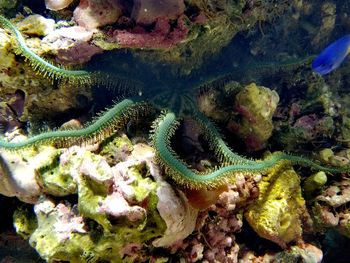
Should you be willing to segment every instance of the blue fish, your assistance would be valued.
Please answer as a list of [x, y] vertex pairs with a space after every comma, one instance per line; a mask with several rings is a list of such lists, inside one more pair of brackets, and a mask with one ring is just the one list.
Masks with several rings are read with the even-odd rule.
[[316, 72], [322, 75], [327, 74], [340, 66], [350, 52], [350, 35], [347, 35], [337, 40], [325, 48], [315, 59], [312, 63], [312, 69]]

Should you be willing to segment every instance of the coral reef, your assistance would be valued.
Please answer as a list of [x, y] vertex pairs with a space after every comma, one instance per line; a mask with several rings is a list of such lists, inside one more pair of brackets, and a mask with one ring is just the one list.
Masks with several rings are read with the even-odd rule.
[[[120, 255], [124, 247], [129, 247], [131, 242], [139, 258], [143, 245], [159, 237], [151, 243], [155, 246], [170, 246], [178, 240], [182, 240], [193, 232], [194, 222], [197, 214], [195, 209], [180, 202], [186, 202], [184, 196], [173, 204], [177, 208], [181, 224], [174, 224], [174, 206], [170, 211], [169, 196], [176, 196], [164, 180], [160, 180], [150, 160], [146, 168], [153, 176], [154, 182], [143, 174], [142, 164], [147, 158], [154, 159], [154, 152], [142, 146], [133, 146], [131, 156], [111, 167], [104, 158], [91, 152], [99, 149], [98, 145], [90, 146], [90, 150], [73, 146], [60, 153], [60, 149], [53, 151], [52, 156], [41, 149], [33, 158], [38, 161], [25, 158], [22, 169], [27, 170], [35, 164], [42, 167], [33, 167], [33, 179], [27, 182], [13, 176], [20, 166], [11, 160], [11, 156], [19, 157], [15, 152], [23, 148], [22, 155], [27, 151], [32, 152], [32, 148], [42, 147], [46, 144], [65, 147], [76, 144], [102, 143], [124, 124], [136, 117], [152, 112], [144, 103], [125, 99], [106, 112], [90, 125], [81, 129], [46, 132], [22, 141], [0, 141], [0, 148], [15, 151], [7, 153], [2, 163], [2, 175], [5, 186], [2, 194], [15, 195], [26, 201], [35, 203], [38, 227], [30, 236], [30, 242], [44, 259], [57, 259], [74, 261], [90, 256], [96, 259], [124, 258], [124, 254]], [[159, 117], [154, 124], [153, 141], [158, 161], [175, 184], [185, 189], [214, 189], [229, 182], [238, 184], [242, 173], [247, 175], [246, 180], [271, 168], [275, 171], [268, 176], [275, 187], [266, 187], [269, 191], [260, 186], [262, 195], [268, 194], [266, 205], [257, 203], [256, 208], [250, 208], [247, 213], [247, 219], [260, 235], [274, 241], [284, 248], [287, 243], [301, 236], [300, 215], [304, 207], [300, 192], [298, 176], [290, 169], [280, 173], [281, 161], [287, 160], [329, 172], [341, 172], [349, 169], [323, 167], [305, 158], [283, 154], [275, 154], [262, 161], [247, 159], [231, 151], [222, 140], [215, 128], [204, 116], [198, 115], [197, 121], [209, 142], [214, 153], [223, 165], [203, 174], [192, 171], [184, 164], [170, 147], [171, 137], [176, 128], [175, 115], [170, 112]], [[263, 218], [262, 214], [266, 214], [264, 208], [276, 208], [273, 214], [280, 218], [280, 228], [263, 224], [259, 225], [259, 218]], [[111, 233], [93, 245], [85, 232], [87, 227], [85, 222], [89, 219], [94, 221], [99, 226], [91, 227], [90, 232], [107, 233]], [[72, 204], [68, 200], [64, 203], [52, 201], [48, 195], [65, 196], [77, 194], [77, 202]], [[218, 246], [219, 251], [206, 255], [209, 259], [226, 257]], [[39, 156], [50, 159], [44, 166]], [[126, 231], [130, 234], [128, 239], [120, 239], [120, 235], [124, 236]], [[113, 150], [116, 146], [110, 146], [102, 153], [109, 156], [107, 149]], [[46, 194], [38, 201], [37, 197], [29, 194]], [[230, 237], [224, 238], [223, 249], [231, 244], [225, 241]], [[22, 192], [16, 193], [18, 183], [22, 185]], [[111, 145], [126, 145], [118, 140]], [[46, 231], [54, 232], [56, 235], [45, 235]], [[84, 244], [84, 250], [73, 244]], [[155, 223], [158, 231], [151, 230]], [[276, 202], [275, 206], [270, 206], [268, 202]], [[106, 246], [109, 242], [114, 242], [113, 246]], [[19, 233], [24, 226], [18, 225]], [[249, 189], [244, 198], [249, 198]], [[137, 229], [137, 235], [131, 229]], [[113, 156], [111, 163], [116, 162]], [[36, 187], [37, 191], [33, 191], [32, 187]], [[165, 222], [167, 227], [161, 227]]]
[[321, 5], [321, 14], [322, 20], [320, 28], [319, 27], [318, 32], [316, 35], [312, 40], [312, 44], [317, 46], [318, 45], [325, 42], [325, 39], [327, 39], [333, 30], [335, 26], [336, 18], [336, 4], [330, 2], [326, 2]]
[[[336, 21], [345, 27], [347, 6], [339, 1], [220, 1], [185, 0], [148, 1], [100, 0], [58, 1], [45, 0], [38, 6], [30, 1], [0, 1], [0, 54], [4, 59], [0, 61], [0, 132], [5, 134], [0, 139], [0, 205], [5, 216], [0, 218], [0, 262], [36, 261], [9, 229], [13, 226], [8, 217], [13, 214], [14, 229], [47, 262], [307, 262], [329, 262], [332, 232], [350, 237], [348, 204], [350, 199], [348, 178], [350, 170], [348, 89], [347, 65], [332, 75], [322, 77], [309, 70], [312, 53], [345, 29], [334, 26]], [[71, 65], [87, 63], [94, 55], [110, 49], [123, 49], [96, 57], [83, 69], [74, 70]], [[147, 87], [141, 91], [143, 84], [114, 75], [114, 71], [144, 81]], [[135, 97], [111, 101], [123, 91], [126, 96], [139, 94]], [[91, 121], [86, 120], [106, 105], [111, 105]], [[49, 130], [43, 120], [53, 123], [59, 129]], [[16, 242], [21, 253], [12, 253], [12, 242]], [[301, 40], [302, 33], [307, 33], [308, 44]], [[188, 75], [203, 64], [199, 74]], [[209, 61], [225, 47], [214, 63]], [[57, 66], [53, 61], [70, 66]], [[262, 61], [266, 58], [273, 57], [271, 62]], [[104, 72], [91, 71], [103, 68]]]

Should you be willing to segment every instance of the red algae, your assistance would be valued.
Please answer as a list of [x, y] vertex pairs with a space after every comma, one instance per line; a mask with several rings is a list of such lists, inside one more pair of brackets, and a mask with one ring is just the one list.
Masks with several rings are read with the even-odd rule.
[[182, 41], [185, 40], [189, 31], [185, 24], [183, 15], [177, 20], [177, 24], [175, 27], [171, 27], [168, 18], [163, 17], [156, 20], [156, 23], [154, 28], [151, 32], [147, 32], [143, 27], [137, 26], [130, 30], [115, 30], [112, 32], [110, 32], [110, 42], [117, 42], [121, 47], [126, 48], [135, 48], [158, 49], [169, 49], [173, 47]]

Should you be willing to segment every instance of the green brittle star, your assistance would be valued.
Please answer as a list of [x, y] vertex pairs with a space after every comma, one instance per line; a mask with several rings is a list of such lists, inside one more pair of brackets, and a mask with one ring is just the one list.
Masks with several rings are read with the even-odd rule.
[[[220, 165], [214, 169], [202, 173], [190, 169], [187, 165], [175, 152], [170, 145], [170, 141], [178, 125], [175, 114], [171, 112], [163, 112], [157, 120], [153, 123], [152, 140], [155, 149], [158, 162], [165, 169], [166, 173], [175, 183], [181, 187], [192, 189], [212, 189], [225, 184], [234, 179], [237, 173], [262, 173], [276, 165], [282, 161], [286, 161], [331, 173], [350, 172], [350, 167], [336, 168], [323, 166], [311, 160], [301, 157], [282, 153], [274, 154], [263, 160], [254, 160], [243, 157], [233, 152], [223, 141], [214, 125], [205, 116], [198, 114], [195, 118], [203, 130], [211, 148], [220, 162]], [[44, 144], [53, 145], [57, 147], [68, 147], [72, 145], [94, 142], [100, 142], [113, 134], [117, 129], [121, 129], [129, 121], [146, 114], [152, 109], [151, 105], [138, 99], [126, 99], [118, 103], [98, 117], [94, 122], [84, 128], [77, 130], [60, 130], [45, 132], [21, 142], [9, 142], [2, 140], [0, 142], [0, 149], [16, 151], [25, 148], [38, 146]]]
[[[191, 114], [203, 131], [211, 149], [215, 155], [219, 163], [217, 167], [202, 173], [192, 170], [171, 147], [170, 143], [178, 125], [175, 114], [171, 112], [163, 112], [153, 124], [153, 128], [151, 138], [156, 151], [157, 160], [174, 182], [181, 187], [193, 189], [211, 189], [225, 184], [229, 181], [234, 180], [236, 173], [262, 173], [283, 161], [286, 161], [331, 173], [350, 172], [350, 167], [338, 168], [326, 167], [302, 157], [282, 153], [274, 154], [263, 160], [254, 160], [240, 156], [232, 151], [225, 143], [214, 125], [207, 118], [196, 111], [192, 111], [193, 104], [189, 103]], [[34, 147], [44, 144], [52, 145], [56, 147], [64, 147], [102, 141], [112, 135], [115, 131], [124, 127], [128, 121], [132, 120], [148, 113], [152, 106], [138, 99], [124, 99], [102, 114], [94, 121], [82, 129], [74, 130], [64, 130], [48, 131], [19, 142], [10, 142], [0, 139], [0, 149], [16, 151], [30, 147]], [[81, 70], [76, 71], [59, 68], [51, 64], [37, 55], [28, 48], [23, 37], [17, 29], [11, 22], [0, 15], [0, 25], [11, 31], [17, 42], [16, 52], [24, 57], [37, 72], [45, 77], [74, 82], [81, 84], [89, 84], [101, 78], [101, 73], [93, 74], [87, 71]]]
[[84, 70], [69, 70], [62, 67], [55, 66], [35, 53], [28, 47], [24, 38], [18, 29], [8, 19], [1, 15], [0, 16], [0, 26], [10, 31], [16, 41], [16, 45], [14, 47], [14, 52], [18, 55], [23, 56], [25, 60], [37, 74], [52, 80], [61, 81], [82, 85], [103, 85], [111, 89], [126, 91], [127, 94], [131, 94], [131, 90], [137, 92], [142, 88], [142, 84], [137, 82], [103, 73], [103, 72], [96, 71], [92, 72]]

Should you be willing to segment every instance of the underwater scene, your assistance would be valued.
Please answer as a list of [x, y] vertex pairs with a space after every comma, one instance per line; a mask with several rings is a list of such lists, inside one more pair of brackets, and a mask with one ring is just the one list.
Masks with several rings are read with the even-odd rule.
[[162, 263], [169, 262], [241, 263], [280, 262], [332, 263], [350, 262], [350, 65], [348, 58], [350, 51], [350, 0], [0, 0], [0, 263], [71, 262], [75, 263], [142, 262]]

